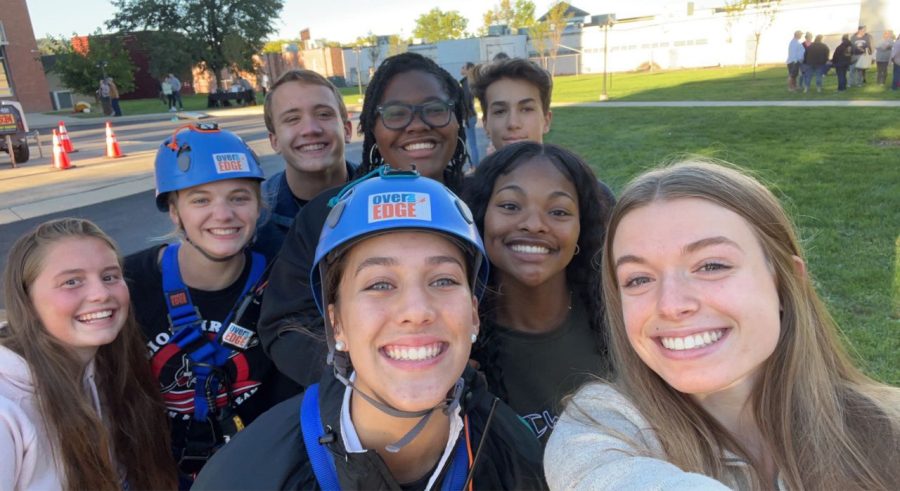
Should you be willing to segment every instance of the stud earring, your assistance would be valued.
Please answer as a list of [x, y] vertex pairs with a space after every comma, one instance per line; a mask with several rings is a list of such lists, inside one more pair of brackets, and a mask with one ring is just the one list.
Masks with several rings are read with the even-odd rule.
[[470, 339], [473, 344], [476, 342], [477, 338], [477, 333], [472, 333]]
[[344, 342], [339, 340], [335, 342], [335, 350], [341, 352], [345, 351], [346, 346]]

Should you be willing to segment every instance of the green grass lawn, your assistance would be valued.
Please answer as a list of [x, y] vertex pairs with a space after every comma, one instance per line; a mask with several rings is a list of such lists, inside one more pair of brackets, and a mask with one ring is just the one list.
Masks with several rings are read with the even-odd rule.
[[[900, 100], [900, 91], [893, 91], [874, 84], [875, 76], [874, 68], [869, 71], [869, 84], [862, 88], [853, 88], [843, 93], [836, 92], [836, 77], [833, 71], [825, 80], [825, 89], [823, 93], [794, 93], [786, 91], [786, 69], [782, 66], [767, 66], [758, 68], [755, 78], [751, 67], [728, 67], [648, 72], [614, 73], [606, 89], [611, 101], [670, 101], [693, 100], [713, 101], [732, 100], [824, 100], [877, 99]], [[593, 102], [598, 100], [601, 91], [602, 79], [600, 74], [555, 77], [554, 81], [553, 102]], [[120, 102], [124, 115], [161, 113], [168, 109], [159, 99], [142, 99], [138, 100], [124, 100]], [[363, 102], [357, 86], [339, 88], [347, 107], [358, 110]], [[183, 96], [185, 110], [206, 110], [206, 94]], [[96, 104], [92, 113], [75, 115], [76, 117], [93, 118], [104, 117]], [[257, 99], [260, 104], [264, 101], [261, 93], [257, 93]], [[71, 111], [57, 111], [52, 114], [71, 114]]]
[[[768, 66], [758, 68], [754, 79], [752, 67], [733, 67], [613, 74], [607, 86], [608, 97], [613, 101], [670, 101], [693, 100], [715, 101], [730, 100], [740, 101], [755, 100], [826, 100], [879, 99], [900, 100], [900, 93], [875, 84], [876, 75], [874, 67], [867, 72], [868, 84], [861, 88], [853, 88], [841, 93], [837, 92], [837, 79], [833, 70], [824, 80], [824, 89], [822, 93], [788, 92], [787, 87], [787, 72], [784, 66]], [[602, 75], [589, 75], [558, 77], [554, 79], [553, 102], [590, 102], [597, 101], [601, 92]]]
[[[809, 101], [824, 100], [879, 99], [900, 100], [900, 91], [892, 91], [874, 83], [876, 76], [874, 67], [868, 71], [869, 84], [862, 88], [852, 88], [842, 93], [836, 92], [837, 80], [833, 70], [824, 80], [824, 89], [822, 93], [811, 92], [806, 94], [787, 91], [786, 70], [784, 66], [764, 66], [758, 68], [755, 78], [752, 67], [727, 67], [648, 72], [614, 73], [608, 82], [607, 91], [610, 100], [623, 102], [634, 101], [667, 101], [700, 100], [704, 101], [791, 100]], [[573, 76], [562, 76], [554, 78], [553, 102], [594, 102], [599, 100], [603, 77], [598, 74]], [[347, 106], [361, 105], [358, 86], [340, 88]]]
[[577, 152], [589, 161], [602, 179], [618, 193], [629, 179], [662, 161], [687, 154], [698, 154], [723, 159], [747, 168], [767, 182], [784, 201], [797, 222], [815, 284], [845, 334], [854, 355], [869, 374], [892, 385], [900, 385], [900, 119], [892, 108], [567, 108], [554, 109], [553, 128], [547, 139]]
[[[157, 98], [150, 99], [119, 100], [123, 115], [132, 115], [164, 113], [168, 111], [168, 105]], [[207, 94], [186, 95], [182, 95], [182, 100], [185, 111], [202, 111], [207, 109]], [[94, 101], [89, 101], [92, 105], [92, 113], [85, 113], [73, 114], [71, 110], [57, 111], [50, 114], [70, 115], [80, 118], [101, 118], [105, 117], [102, 112], [102, 106]], [[256, 96], [258, 104], [261, 104], [265, 101], [260, 92]]]

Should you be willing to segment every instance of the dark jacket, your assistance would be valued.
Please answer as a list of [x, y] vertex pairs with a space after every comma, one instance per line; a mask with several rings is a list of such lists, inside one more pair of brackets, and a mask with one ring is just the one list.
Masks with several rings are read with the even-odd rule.
[[852, 44], [848, 41], [842, 41], [840, 45], [835, 50], [832, 56], [832, 61], [835, 66], [841, 67], [850, 65], [853, 49]]
[[829, 56], [829, 50], [828, 46], [821, 42], [814, 42], [806, 49], [806, 63], [813, 66], [819, 66], [824, 65], [827, 63]]
[[468, 119], [477, 116], [477, 113], [474, 107], [474, 97], [470, 87], [470, 83], [468, 77], [462, 77], [459, 81], [463, 91], [463, 97], [466, 121], [465, 122], [466, 126], [468, 126]]
[[[298, 199], [293, 195], [287, 182], [285, 171], [281, 171], [269, 177], [262, 185], [262, 195], [265, 206], [257, 225], [257, 237], [252, 250], [263, 254], [270, 263], [278, 253], [285, 238], [296, 216], [306, 202]], [[352, 177], [356, 170], [356, 164], [346, 161], [348, 179]]]
[[[271, 270], [258, 325], [258, 332], [263, 348], [281, 372], [299, 384], [305, 387], [319, 380], [325, 365], [326, 346], [324, 342], [324, 322], [316, 306], [309, 283], [309, 276], [320, 234], [329, 212], [328, 201], [339, 193], [343, 187], [335, 187], [319, 194], [303, 207], [287, 233], [281, 250]], [[610, 188], [600, 181], [601, 192], [611, 203], [615, 203], [615, 197]], [[473, 178], [470, 174], [464, 179], [463, 188]]]
[[321, 193], [310, 201], [301, 209], [286, 235], [281, 249], [270, 273], [269, 280], [261, 311], [258, 331], [263, 348], [281, 372], [305, 387], [317, 382], [321, 377], [327, 351], [324, 341], [324, 323], [315, 304], [309, 284], [309, 275], [319, 237], [329, 211], [328, 201], [339, 193], [343, 187], [335, 187]]
[[[297, 396], [280, 404], [261, 416], [255, 423], [240, 433], [213, 457], [198, 477], [192, 489], [202, 490], [255, 489], [320, 489], [310, 464], [300, 429], [300, 407], [303, 396]], [[461, 415], [467, 415], [473, 454], [479, 453], [472, 481], [474, 489], [546, 489], [543, 475], [540, 444], [509, 407], [501, 402], [496, 403], [486, 438], [482, 439], [495, 397], [488, 392], [483, 378], [468, 367], [463, 375], [466, 385], [461, 402]], [[319, 404], [323, 424], [333, 429], [334, 438], [327, 448], [333, 456], [341, 489], [401, 489], [381, 457], [373, 450], [362, 453], [347, 453], [343, 446], [340, 427], [340, 414], [345, 386], [336, 380], [329, 369], [320, 382]], [[448, 462], [437, 486], [443, 481], [450, 466]]]

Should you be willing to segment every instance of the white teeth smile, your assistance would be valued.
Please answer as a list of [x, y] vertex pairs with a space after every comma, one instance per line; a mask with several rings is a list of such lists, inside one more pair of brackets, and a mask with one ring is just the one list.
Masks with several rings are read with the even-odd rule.
[[441, 343], [435, 343], [431, 345], [415, 347], [388, 346], [383, 349], [384, 353], [390, 358], [394, 360], [411, 361], [419, 361], [431, 359], [439, 355], [442, 351], [442, 347]]
[[301, 151], [314, 151], [319, 150], [325, 147], [325, 143], [316, 143], [318, 144], [314, 144], [302, 145], [300, 148]]
[[510, 246], [510, 247], [514, 252], [528, 254], [550, 254], [550, 249], [546, 247], [540, 246], [519, 244], [515, 244]]
[[435, 148], [435, 144], [431, 142], [422, 142], [420, 143], [414, 143], [403, 146], [403, 149], [407, 151], [427, 150]]
[[209, 232], [214, 235], [222, 236], [234, 234], [238, 232], [239, 228], [215, 228], [213, 229], [209, 229]]
[[76, 319], [81, 322], [89, 322], [97, 320], [105, 319], [110, 317], [114, 314], [112, 310], [105, 310], [76, 316]]
[[724, 330], [715, 330], [682, 337], [664, 337], [660, 338], [662, 343], [665, 348], [670, 350], [679, 351], [703, 348], [712, 344], [719, 340], [724, 334]]

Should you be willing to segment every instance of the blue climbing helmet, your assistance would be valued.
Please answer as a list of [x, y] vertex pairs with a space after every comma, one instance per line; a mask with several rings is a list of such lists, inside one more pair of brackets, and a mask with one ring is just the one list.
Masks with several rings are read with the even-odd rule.
[[[321, 233], [310, 274], [310, 284], [316, 304], [325, 321], [330, 363], [335, 359], [334, 334], [327, 318], [326, 307], [330, 300], [325, 297], [323, 282], [330, 254], [344, 250], [351, 245], [373, 234], [406, 229], [438, 232], [448, 236], [462, 244], [470, 261], [473, 293], [480, 299], [488, 279], [488, 262], [483, 244], [468, 206], [443, 184], [422, 176], [416, 171], [397, 171], [386, 165], [373, 171], [374, 177], [365, 177], [348, 185], [331, 203], [332, 207]], [[343, 372], [349, 365], [341, 367], [336, 364], [335, 368]]]
[[156, 203], [159, 210], [168, 211], [168, 193], [207, 183], [229, 179], [246, 178], [261, 181], [265, 178], [256, 155], [244, 141], [232, 132], [219, 129], [217, 123], [197, 123], [177, 128], [171, 137], [165, 140], [158, 150], [155, 162], [156, 196]]

